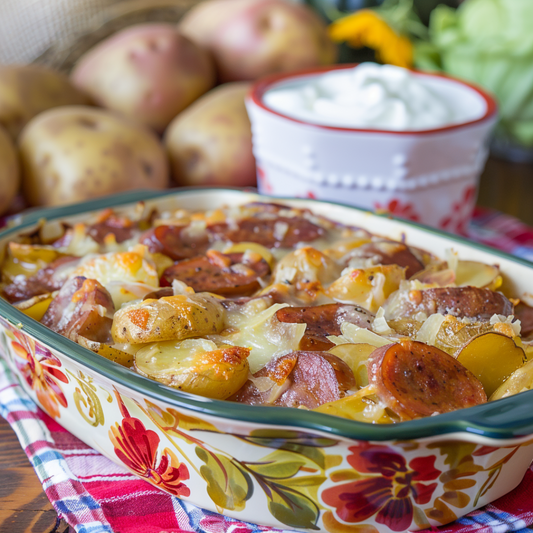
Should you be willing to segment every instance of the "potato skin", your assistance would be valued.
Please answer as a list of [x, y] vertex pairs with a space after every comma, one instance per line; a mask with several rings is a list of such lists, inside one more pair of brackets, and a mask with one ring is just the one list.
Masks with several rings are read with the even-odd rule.
[[10, 207], [11, 203], [18, 191], [20, 184], [20, 172], [18, 156], [16, 149], [9, 136], [6, 130], [0, 126], [0, 214], [2, 214]]
[[188, 12], [180, 22], [180, 31], [195, 42], [211, 51], [216, 65], [220, 81], [224, 82], [253, 80], [268, 74], [308, 68], [334, 63], [337, 57], [337, 48], [328, 35], [325, 25], [315, 13], [307, 6], [283, 0], [208, 0], [198, 4]]
[[74, 85], [88, 93], [99, 106], [114, 110], [161, 133], [175, 116], [215, 84], [214, 67], [209, 53], [179, 33], [173, 24], [140, 24], [121, 31], [103, 41], [80, 58], [71, 75]]
[[220, 86], [201, 97], [173, 120], [166, 131], [164, 143], [171, 163], [172, 176], [176, 183], [182, 185], [216, 185], [255, 186], [256, 182], [255, 160], [252, 151], [252, 139], [250, 122], [243, 102], [251, 84], [245, 83], [232, 83]]
[[103, 196], [118, 192], [140, 188], [163, 189], [168, 185], [168, 163], [163, 149], [155, 135], [147, 129], [124, 118], [103, 110], [80, 106], [66, 106], [44, 112], [30, 122], [21, 134], [20, 149], [23, 168], [23, 191], [28, 201], [33, 205], [61, 205]]
[[115, 343], [123, 343], [138, 344], [176, 339], [180, 340], [193, 337], [219, 333], [222, 329], [224, 312], [223, 308], [214, 297], [200, 293], [192, 295], [179, 295], [150, 300], [150, 299], [128, 306], [117, 311], [114, 316], [112, 330], [112, 335]]
[[91, 103], [89, 97], [79, 90], [72, 86], [67, 76], [39, 65], [0, 65], [0, 125], [6, 128], [11, 138], [16, 140], [23, 128], [33, 117], [42, 112], [55, 107], [69, 105], [87, 105]]

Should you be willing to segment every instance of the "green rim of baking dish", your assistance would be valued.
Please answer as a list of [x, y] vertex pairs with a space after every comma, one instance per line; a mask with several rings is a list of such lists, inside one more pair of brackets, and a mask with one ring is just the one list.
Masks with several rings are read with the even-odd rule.
[[[381, 441], [414, 439], [459, 432], [496, 439], [509, 439], [533, 434], [533, 390], [493, 402], [436, 416], [390, 425], [381, 425], [358, 422], [311, 411], [280, 407], [254, 406], [205, 398], [181, 392], [144, 377], [96, 354], [51, 330], [27, 316], [0, 297], [0, 315], [31, 335], [76, 362], [120, 385], [152, 399], [162, 401], [172, 406], [231, 420], [325, 432], [335, 436], [358, 440]], [[0, 232], [0, 240], [34, 225], [42, 219], [51, 220], [87, 213], [111, 207], [118, 207], [144, 200], [149, 200], [193, 192], [203, 193], [239, 191], [231, 188], [205, 189], [182, 188], [178, 190], [156, 191], [135, 191], [63, 207], [42, 209], [13, 218], [17, 225]], [[401, 224], [421, 229], [429, 235], [436, 235], [529, 267], [533, 276], [533, 263], [463, 238], [410, 221], [400, 220]], [[339, 203], [314, 200], [312, 202], [338, 205], [362, 212], [366, 210]], [[292, 200], [288, 198], [271, 198], [275, 200]], [[394, 218], [389, 215], [375, 215], [383, 217]]]

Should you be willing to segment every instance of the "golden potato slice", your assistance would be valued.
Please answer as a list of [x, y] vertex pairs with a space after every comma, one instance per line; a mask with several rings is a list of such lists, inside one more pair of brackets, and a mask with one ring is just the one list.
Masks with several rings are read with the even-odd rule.
[[115, 313], [112, 328], [112, 336], [116, 343], [124, 342], [134, 344], [172, 340], [180, 340], [193, 337], [219, 333], [223, 328], [223, 320], [224, 310], [215, 297], [201, 293], [190, 295], [179, 295], [147, 300], [125, 307]]
[[40, 321], [43, 317], [51, 303], [55, 295], [54, 293], [45, 293], [47, 294], [38, 295], [31, 298], [27, 300], [14, 304], [14, 306], [28, 316], [38, 321]]
[[391, 294], [399, 288], [400, 282], [405, 279], [405, 268], [392, 264], [390, 265], [379, 265], [368, 268], [358, 269], [354, 269], [348, 272], [339, 278], [325, 291], [326, 295], [338, 302], [359, 305], [372, 312], [376, 312], [389, 296]]
[[359, 389], [369, 385], [367, 366], [366, 364], [370, 355], [376, 348], [375, 346], [364, 343], [359, 344], [344, 344], [338, 345], [330, 349], [329, 352], [343, 360], [350, 368], [354, 374], [357, 386]]
[[133, 357], [131, 354], [113, 347], [109, 345], [90, 340], [78, 335], [77, 342], [84, 347], [122, 366], [129, 368], [133, 367]]
[[511, 374], [511, 376], [501, 384], [491, 396], [488, 401], [492, 401], [511, 396], [524, 391], [533, 388], [533, 361], [528, 361], [527, 363]]
[[204, 339], [188, 339], [180, 342], [170, 341], [152, 344], [139, 350], [135, 356], [135, 366], [139, 373], [165, 384], [183, 391], [215, 399], [225, 399], [237, 392], [247, 380], [249, 369], [247, 358], [250, 353], [250, 349], [237, 346], [229, 346], [219, 349], [214, 342]]
[[2, 265], [2, 272], [4, 279], [11, 280], [20, 274], [29, 277], [35, 274], [41, 269], [45, 267], [60, 257], [66, 255], [51, 246], [41, 245], [22, 244], [15, 242], [9, 242], [7, 249], [7, 253], [4, 261]]
[[391, 418], [391, 413], [387, 410], [385, 405], [381, 403], [373, 393], [372, 387], [366, 387], [353, 394], [332, 402], [326, 403], [312, 410], [319, 412], [352, 420], [369, 423], [377, 423], [382, 424], [393, 423], [398, 420]]
[[457, 360], [480, 380], [488, 398], [518, 369], [527, 361], [524, 350], [516, 345], [512, 338], [499, 333], [490, 332], [476, 337], [466, 344], [458, 354]]

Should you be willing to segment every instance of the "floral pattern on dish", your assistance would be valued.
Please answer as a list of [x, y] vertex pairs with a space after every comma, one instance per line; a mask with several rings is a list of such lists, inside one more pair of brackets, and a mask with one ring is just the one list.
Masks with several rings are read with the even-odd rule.
[[59, 407], [67, 408], [68, 403], [64, 393], [58, 383], [68, 383], [68, 377], [60, 370], [61, 362], [52, 352], [29, 336], [13, 328], [9, 328], [8, 335], [11, 340], [11, 348], [15, 365], [26, 382], [35, 393], [39, 402], [45, 411], [53, 418], [61, 417]]
[[413, 521], [414, 503], [421, 505], [429, 503], [438, 484], [436, 480], [442, 472], [435, 467], [436, 456], [416, 457], [408, 463], [403, 456], [386, 446], [374, 446], [366, 443], [348, 448], [351, 453], [346, 460], [357, 473], [364, 474], [358, 479], [338, 484], [323, 491], [322, 496], [323, 502], [334, 508], [338, 517], [346, 523], [362, 523], [375, 515], [375, 521], [394, 531], [403, 531], [408, 529]]

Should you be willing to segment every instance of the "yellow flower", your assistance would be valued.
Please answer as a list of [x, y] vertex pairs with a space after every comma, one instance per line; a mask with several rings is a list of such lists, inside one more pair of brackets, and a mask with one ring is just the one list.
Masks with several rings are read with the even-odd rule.
[[363, 9], [337, 20], [330, 25], [329, 30], [330, 37], [337, 42], [345, 42], [356, 48], [367, 47], [376, 51], [376, 57], [381, 62], [407, 68], [411, 68], [413, 61], [413, 45], [407, 37], [399, 34], [382, 18], [375, 12], [369, 9]]

